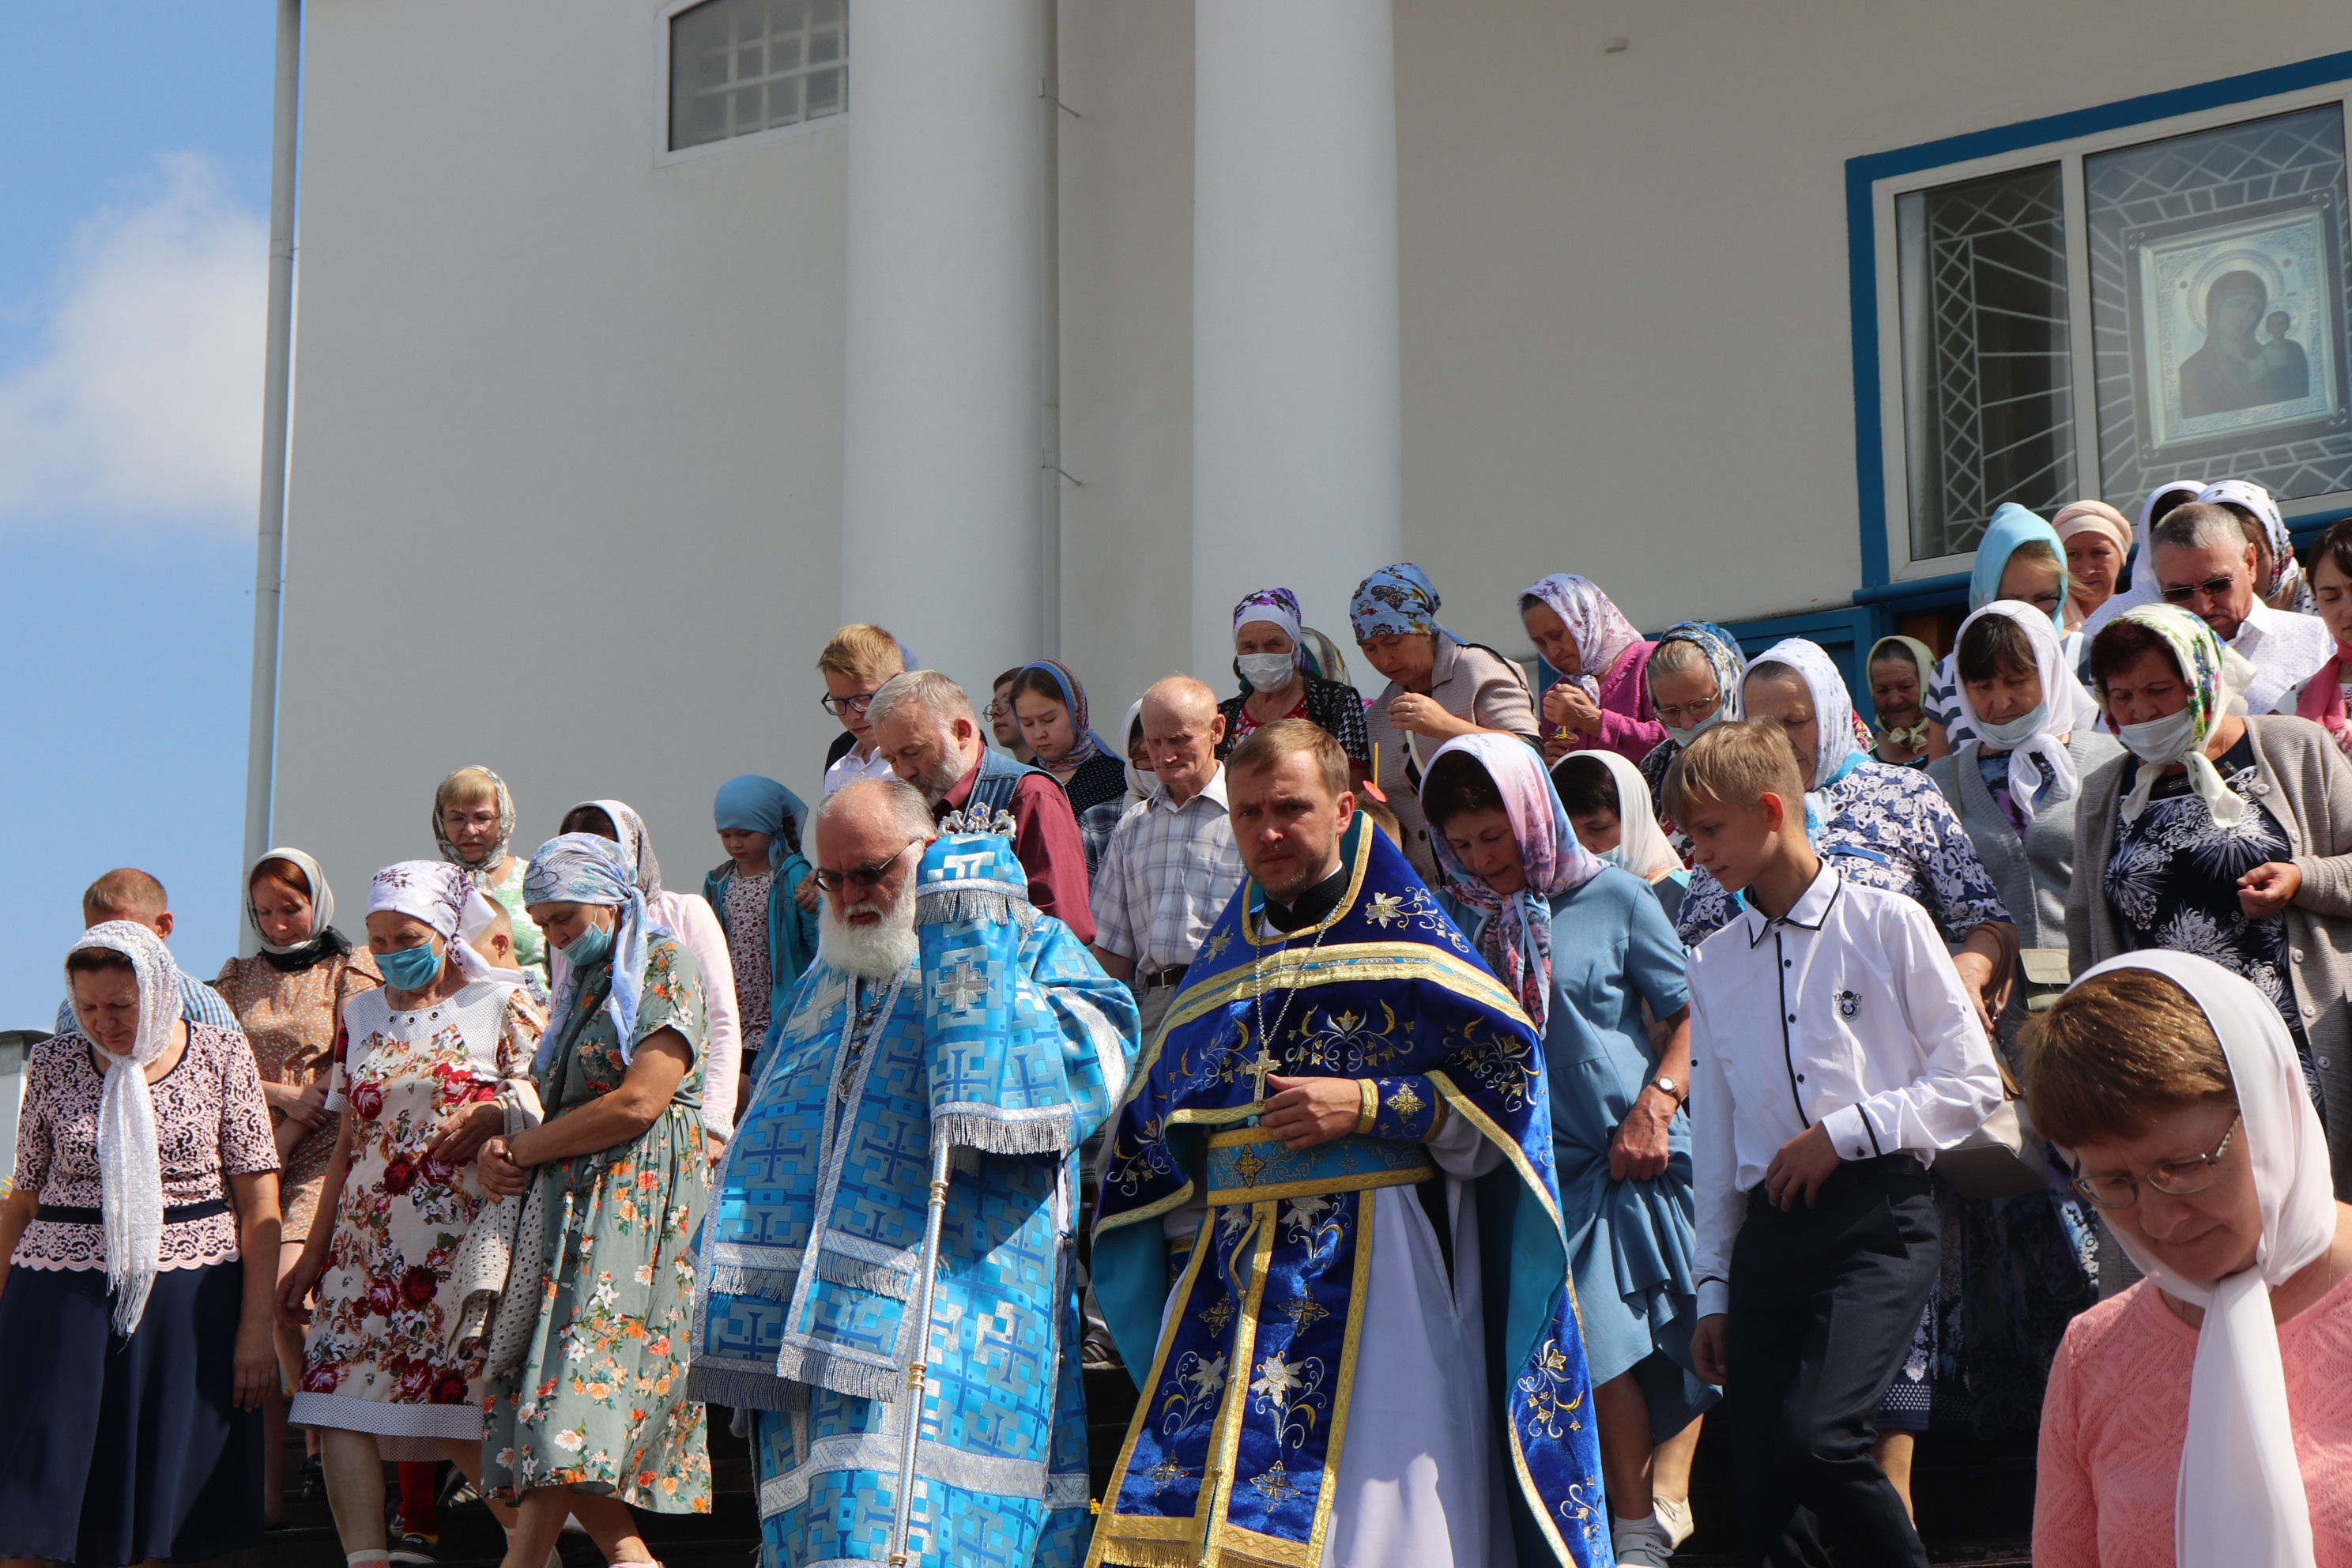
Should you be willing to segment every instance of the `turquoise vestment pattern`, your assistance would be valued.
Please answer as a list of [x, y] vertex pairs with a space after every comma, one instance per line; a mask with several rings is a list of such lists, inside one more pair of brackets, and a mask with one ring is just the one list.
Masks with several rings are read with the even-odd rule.
[[[1440, 1114], [1469, 1116], [1506, 1161], [1475, 1184], [1497, 1418], [1522, 1513], [1514, 1510], [1522, 1563], [1606, 1563], [1610, 1548], [1589, 1382], [1567, 1269], [1542, 1050], [1523, 1012], [1442, 911], [1399, 852], [1360, 814], [1341, 845], [1350, 887], [1328, 921], [1282, 946], [1256, 920], [1257, 889], [1246, 882], [1210, 931], [1116, 1121], [1106, 1163], [1093, 1273], [1097, 1298], [1142, 1392], [1088, 1561], [1150, 1568], [1210, 1562], [1317, 1564], [1328, 1537], [1332, 1479], [1346, 1431], [1378, 1205], [1415, 1201], [1406, 1184], [1434, 1173], [1422, 1143]], [[1294, 1154], [1253, 1125], [1266, 1072], [1371, 1079], [1378, 1097], [1366, 1131]], [[1209, 1205], [1167, 1312], [1170, 1251], [1161, 1219], [1200, 1194]]]
[[[929, 847], [915, 887], [919, 958], [895, 980], [859, 979], [821, 959], [800, 980], [728, 1156], [704, 1237], [689, 1391], [752, 1414], [765, 1559], [772, 1568], [885, 1555], [906, 1419], [920, 1418], [909, 1547], [920, 1564], [1061, 1568], [1083, 1558], [1089, 1516], [1072, 1252], [1076, 1152], [1123, 1089], [1138, 1028], [1133, 1003], [1058, 921], [1035, 914], [1010, 845], [998, 837], [954, 836]], [[927, 1382], [919, 1401], [906, 1397], [933, 1139], [955, 1148], [928, 1333]]]

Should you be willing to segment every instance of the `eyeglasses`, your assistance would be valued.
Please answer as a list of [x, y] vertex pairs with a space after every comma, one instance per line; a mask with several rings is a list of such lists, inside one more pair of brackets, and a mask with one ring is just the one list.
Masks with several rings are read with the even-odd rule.
[[2166, 601], [2178, 605], [2186, 604], [2200, 595], [2218, 600], [2231, 592], [2237, 581], [2235, 573], [2191, 584], [2164, 585], [2161, 595]]
[[2047, 613], [2055, 613], [2062, 605], [2063, 596], [2055, 591], [2032, 596], [2024, 602]]
[[986, 716], [992, 720], [996, 720], [1013, 717], [1014, 712], [1012, 703], [1006, 700], [997, 700], [991, 703], [985, 710]]
[[2077, 1192], [2100, 1207], [2114, 1209], [2127, 1207], [2138, 1202], [2140, 1181], [2145, 1180], [2152, 1189], [2166, 1195], [2184, 1196], [2210, 1188], [2218, 1179], [2218, 1170], [2243, 1118], [2236, 1115], [2212, 1152], [2168, 1162], [2152, 1168], [2143, 1179], [2124, 1173], [2094, 1176], [2075, 1175], [2070, 1183]]
[[1704, 698], [1679, 704], [1665, 704], [1653, 703], [1654, 715], [1663, 722], [1675, 728], [1685, 728], [1713, 710], [1722, 700], [1720, 690]]
[[827, 712], [837, 719], [850, 711], [862, 716], [868, 711], [877, 693], [876, 689], [845, 698], [835, 698], [828, 694], [821, 699], [821, 703]]
[[844, 871], [821, 868], [813, 871], [814, 879], [820, 889], [829, 891], [838, 891], [845, 883], [861, 888], [871, 888], [887, 875], [891, 868], [908, 850], [926, 840], [912, 840], [891, 857]]

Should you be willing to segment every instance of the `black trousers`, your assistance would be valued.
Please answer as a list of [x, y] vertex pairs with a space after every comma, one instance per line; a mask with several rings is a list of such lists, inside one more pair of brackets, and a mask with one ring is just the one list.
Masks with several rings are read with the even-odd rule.
[[1940, 1232], [1927, 1171], [1915, 1158], [1899, 1154], [1843, 1164], [1819, 1192], [1815, 1205], [1782, 1212], [1756, 1187], [1731, 1257], [1724, 1413], [1733, 1445], [1747, 1562], [1779, 1568], [1827, 1568], [1832, 1546], [1841, 1563], [1925, 1567], [1928, 1560], [1898, 1494], [1873, 1459], [1875, 1413], [1906, 1355], [1937, 1273]]

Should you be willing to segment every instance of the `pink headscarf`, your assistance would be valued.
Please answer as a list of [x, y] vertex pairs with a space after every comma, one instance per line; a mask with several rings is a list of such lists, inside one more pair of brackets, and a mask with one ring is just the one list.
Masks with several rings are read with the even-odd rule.
[[[2116, 547], [2119, 574], [2124, 561], [2128, 557], [2133, 539], [2133, 524], [2116, 509], [2098, 500], [2084, 500], [2071, 503], [2054, 514], [2050, 524], [2063, 542], [2082, 531], [2096, 531], [2105, 535]], [[2080, 629], [2087, 614], [2078, 607], [2075, 595], [2070, 593], [2063, 605], [2064, 630], [2071, 632]]]
[[1577, 841], [1558, 795], [1536, 752], [1514, 735], [1484, 732], [1455, 738], [1437, 750], [1423, 774], [1424, 783], [1448, 753], [1465, 753], [1486, 772], [1500, 795], [1521, 856], [1527, 886], [1518, 892], [1499, 895], [1462, 866], [1442, 832], [1433, 827], [1430, 837], [1448, 892], [1461, 901], [1491, 911], [1478, 936], [1479, 952], [1520, 1004], [1539, 1034], [1545, 1028], [1551, 982], [1551, 926], [1549, 899], [1571, 891], [1600, 873], [1604, 864]]
[[1553, 574], [1527, 587], [1520, 597], [1538, 599], [1561, 618], [1580, 653], [1580, 672], [1574, 679], [1597, 697], [1599, 682], [1609, 675], [1617, 659], [1640, 640], [1640, 634], [1602, 590], [1589, 579], [1579, 574]]

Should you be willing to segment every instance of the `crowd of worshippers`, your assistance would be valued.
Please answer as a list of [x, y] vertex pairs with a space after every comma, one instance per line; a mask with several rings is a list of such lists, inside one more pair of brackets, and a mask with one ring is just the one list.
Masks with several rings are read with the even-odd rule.
[[[843, 626], [815, 661], [837, 736], [814, 798], [749, 773], [717, 789], [719, 861], [696, 893], [666, 889], [645, 821], [620, 800], [581, 801], [527, 858], [499, 776], [461, 767], [429, 803], [435, 855], [377, 870], [353, 941], [316, 858], [273, 847], [247, 881], [256, 952], [203, 984], [175, 966], [163, 888], [129, 868], [90, 885], [53, 1037], [28, 1051], [13, 1190], [0, 1216], [0, 1556], [107, 1566], [249, 1548], [294, 1489], [324, 1492], [352, 1568], [435, 1562], [438, 1510], [478, 1498], [507, 1531], [506, 1568], [544, 1568], [567, 1527], [618, 1566], [653, 1563], [636, 1516], [710, 1508], [709, 1421], [750, 1442], [767, 1568], [860, 1560], [1003, 1563], [1664, 1564], [1693, 1531], [1693, 1454], [1710, 1417], [1731, 1456], [1738, 1507], [1714, 1525], [1757, 1563], [1925, 1563], [1909, 1485], [1919, 1436], [2038, 1444], [2032, 1555], [2039, 1565], [2352, 1564], [2352, 522], [2298, 556], [2270, 496], [2233, 481], [2159, 489], [2134, 524], [2098, 500], [1990, 520], [1948, 651], [1889, 637], [1864, 658], [1872, 727], [1824, 649], [1790, 637], [1755, 655], [1703, 620], [1643, 637], [1591, 580], [1548, 575], [1517, 599], [1535, 670], [1446, 628], [1428, 574], [1402, 563], [1361, 581], [1344, 651], [1278, 586], [1234, 607], [1231, 679], [1161, 679], [1103, 737], [1078, 677], [1053, 659], [1005, 670], [980, 701], [878, 626]], [[1089, 1484], [1085, 1373], [1125, 1369], [1138, 1397], [1107, 1489]]]

